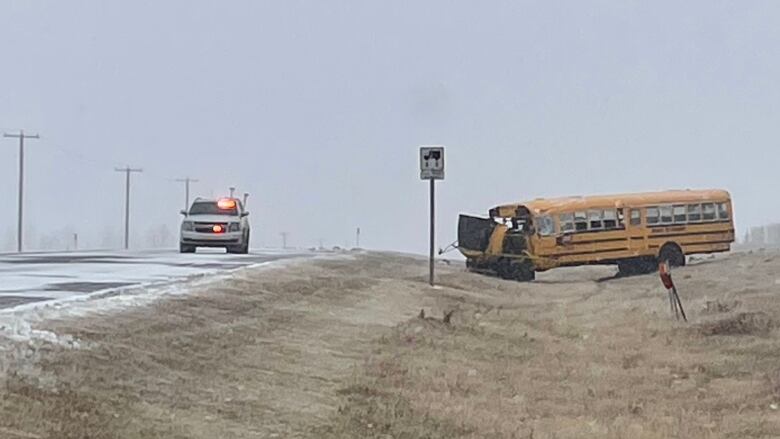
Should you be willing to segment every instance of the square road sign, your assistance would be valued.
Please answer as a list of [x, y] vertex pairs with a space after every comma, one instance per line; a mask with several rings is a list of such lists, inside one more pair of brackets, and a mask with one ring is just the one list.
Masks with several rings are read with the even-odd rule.
[[426, 180], [444, 180], [444, 146], [420, 146], [420, 159], [421, 179]]

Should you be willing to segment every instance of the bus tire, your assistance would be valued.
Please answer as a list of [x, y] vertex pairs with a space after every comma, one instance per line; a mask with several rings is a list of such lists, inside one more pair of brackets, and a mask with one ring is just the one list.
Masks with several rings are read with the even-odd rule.
[[523, 282], [529, 282], [535, 280], [535, 271], [533, 266], [530, 262], [526, 261], [516, 262], [513, 264], [515, 267], [514, 272], [514, 276], [515, 280]]
[[673, 267], [678, 267], [686, 265], [686, 258], [681, 248], [675, 243], [668, 243], [663, 245], [659, 253], [658, 261], [668, 261], [669, 265]]
[[506, 258], [501, 258], [496, 262], [495, 269], [496, 272], [499, 277], [506, 280], [511, 280], [515, 278], [514, 273], [513, 274], [514, 269], [513, 264], [511, 260]]

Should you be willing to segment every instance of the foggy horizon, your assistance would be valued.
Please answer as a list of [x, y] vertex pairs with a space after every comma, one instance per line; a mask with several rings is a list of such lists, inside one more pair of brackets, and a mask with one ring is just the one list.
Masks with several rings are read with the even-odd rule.
[[[0, 132], [40, 134], [41, 138], [25, 142], [25, 249], [65, 249], [73, 232], [79, 234], [79, 248], [121, 248], [124, 214], [124, 177], [115, 167], [144, 168], [132, 177], [132, 248], [144, 248], [166, 228], [176, 246], [185, 188], [176, 178], [195, 177], [190, 198], [224, 196], [231, 185], [248, 194], [255, 246], [280, 247], [280, 232], [289, 232], [289, 246], [354, 246], [356, 226], [361, 228], [361, 245], [368, 248], [426, 253], [428, 185], [419, 179], [418, 145], [446, 145], [446, 180], [437, 184], [437, 245], [442, 248], [455, 240], [458, 213], [484, 214], [496, 204], [546, 197], [675, 189], [720, 188], [731, 191], [739, 239], [749, 227], [780, 221], [780, 205], [773, 203], [776, 173], [780, 59], [780, 5], [773, 3], [599, 3], [599, 7], [567, 1], [557, 6], [497, 1], [488, 7], [461, 2], [403, 2], [403, 6], [362, 2], [206, 2], [30, 2], [3, 2], [4, 24], [0, 29], [4, 61], [0, 91]], [[0, 251], [13, 251], [16, 240], [18, 141], [0, 137]]]

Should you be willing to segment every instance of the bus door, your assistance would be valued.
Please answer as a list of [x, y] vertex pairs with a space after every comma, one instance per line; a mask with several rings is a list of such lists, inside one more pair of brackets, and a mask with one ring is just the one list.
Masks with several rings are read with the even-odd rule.
[[557, 240], [554, 217], [547, 215], [538, 215], [533, 217], [533, 227], [528, 235], [529, 241], [529, 252], [533, 258], [533, 263], [538, 270], [545, 270], [557, 266]]
[[641, 208], [635, 207], [626, 207], [625, 209], [628, 244], [628, 250], [635, 253], [641, 252], [647, 248], [646, 236], [645, 219]]
[[533, 251], [536, 254], [540, 256], [551, 256], [556, 252], [557, 240], [556, 241], [555, 224], [552, 216], [546, 215], [541, 215], [534, 218], [535, 226], [535, 232]]

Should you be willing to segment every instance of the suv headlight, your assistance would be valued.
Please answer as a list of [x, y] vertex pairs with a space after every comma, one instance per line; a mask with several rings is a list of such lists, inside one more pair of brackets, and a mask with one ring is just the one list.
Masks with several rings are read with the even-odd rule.
[[181, 229], [184, 231], [192, 231], [194, 227], [193, 226], [193, 221], [183, 221], [182, 224]]
[[228, 231], [231, 232], [236, 232], [240, 231], [240, 223], [233, 222], [235, 223], [229, 223], [229, 227]]

